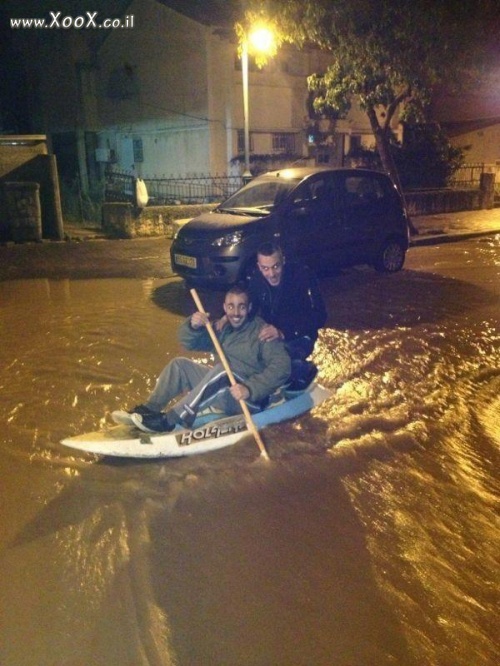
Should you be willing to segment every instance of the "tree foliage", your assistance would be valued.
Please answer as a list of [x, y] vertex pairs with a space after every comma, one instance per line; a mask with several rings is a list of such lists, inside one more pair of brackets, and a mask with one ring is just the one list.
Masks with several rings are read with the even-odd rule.
[[446, 135], [437, 124], [419, 124], [405, 127], [403, 145], [396, 143], [391, 146], [392, 153], [399, 172], [402, 185], [404, 189], [414, 189], [444, 187], [448, 185], [451, 177], [463, 163], [464, 159], [465, 149], [451, 145]]
[[395, 119], [422, 120], [434, 88], [445, 80], [449, 87], [463, 84], [467, 79], [478, 77], [478, 67], [496, 45], [499, 3], [495, 0], [477, 0], [473, 3], [450, 0], [249, 0], [244, 22], [249, 25], [257, 21], [270, 20], [278, 41], [292, 43], [301, 48], [313, 46], [331, 54], [331, 63], [326, 71], [316, 73], [309, 78], [309, 87], [315, 93], [314, 106], [318, 111], [330, 109], [345, 117], [355, 99], [368, 117], [383, 166], [399, 187], [400, 181], [395, 163], [389, 147], [392, 133], [391, 124]]
[[[404, 125], [404, 142], [400, 143], [393, 136], [390, 145], [391, 153], [399, 173], [401, 184], [404, 190], [415, 189], [447, 187], [452, 177], [464, 162], [465, 153], [467, 149], [453, 146], [443, 130], [436, 123], [424, 123], [426, 124]], [[382, 166], [378, 151], [361, 147], [356, 147], [349, 152], [349, 157], [360, 165], [379, 170]]]

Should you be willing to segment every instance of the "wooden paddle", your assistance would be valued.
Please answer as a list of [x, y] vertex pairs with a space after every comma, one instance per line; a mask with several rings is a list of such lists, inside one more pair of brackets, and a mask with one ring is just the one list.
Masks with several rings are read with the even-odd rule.
[[[244, 400], [238, 400], [243, 412], [248, 428], [252, 434], [261, 452], [261, 456], [268, 460], [270, 460], [264, 444], [254, 423], [247, 405]], [[236, 381], [223, 350], [210, 322], [207, 322], [207, 329], [232, 386], [236, 385]], [[193, 287], [190, 292], [199, 312], [207, 314], [196, 291]]]

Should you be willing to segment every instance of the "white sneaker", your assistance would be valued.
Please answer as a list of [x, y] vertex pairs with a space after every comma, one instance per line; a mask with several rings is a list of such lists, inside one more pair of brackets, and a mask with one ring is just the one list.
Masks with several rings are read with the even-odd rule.
[[124, 410], [116, 410], [111, 413], [111, 417], [113, 421], [117, 424], [122, 425], [127, 425], [134, 426], [135, 424], [132, 418], [132, 414]]

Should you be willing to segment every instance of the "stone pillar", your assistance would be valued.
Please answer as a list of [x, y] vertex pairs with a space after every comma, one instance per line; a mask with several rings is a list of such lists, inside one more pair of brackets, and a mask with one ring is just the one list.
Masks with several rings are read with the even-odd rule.
[[115, 238], [125, 238], [129, 239], [136, 237], [136, 228], [134, 216], [134, 208], [131, 203], [111, 202], [105, 202], [102, 206], [102, 227], [104, 232], [109, 236]]
[[6, 225], [8, 237], [15, 242], [32, 241], [42, 241], [42, 225], [40, 199], [40, 187], [39, 183], [31, 182], [4, 182], [3, 186], [4, 190], [4, 194]]
[[46, 156], [46, 162], [48, 163], [49, 181], [46, 194], [46, 211], [43, 222], [43, 237], [53, 239], [60, 240], [64, 240], [64, 228], [60, 192], [59, 180], [56, 156], [51, 154]]
[[482, 209], [491, 209], [494, 207], [495, 185], [495, 173], [482, 173], [480, 177], [480, 204]]

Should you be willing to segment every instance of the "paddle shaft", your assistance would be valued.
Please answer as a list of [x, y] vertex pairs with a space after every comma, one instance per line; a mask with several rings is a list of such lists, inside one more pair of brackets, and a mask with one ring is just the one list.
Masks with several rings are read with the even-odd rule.
[[[238, 400], [246, 420], [247, 425], [255, 440], [260, 450], [262, 456], [269, 460], [268, 453], [257, 429], [254, 423], [247, 405], [244, 400]], [[224, 352], [210, 322], [207, 322], [207, 329], [216, 350], [226, 372], [232, 386], [237, 384]], [[193, 287], [190, 292], [199, 312], [206, 314], [206, 312], [196, 290]]]

